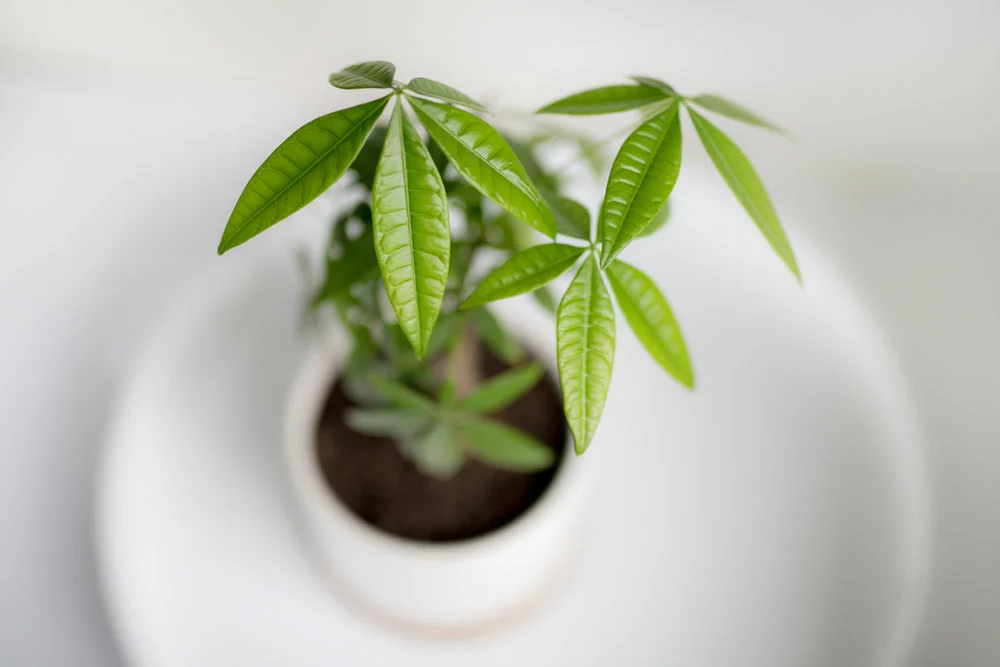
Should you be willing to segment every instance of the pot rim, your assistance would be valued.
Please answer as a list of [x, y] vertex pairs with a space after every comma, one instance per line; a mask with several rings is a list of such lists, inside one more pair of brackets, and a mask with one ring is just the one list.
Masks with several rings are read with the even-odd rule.
[[[486, 533], [454, 542], [426, 542], [391, 534], [366, 522], [347, 507], [323, 477], [315, 453], [315, 435], [320, 413], [337, 371], [347, 354], [346, 337], [339, 324], [333, 331], [313, 342], [292, 382], [285, 410], [284, 439], [284, 455], [294, 493], [298, 500], [306, 505], [310, 514], [316, 516], [326, 525], [335, 525], [372, 546], [406, 552], [415, 558], [463, 558], [506, 547], [517, 542], [521, 536], [544, 528], [550, 516], [559, 511], [574, 493], [574, 489], [581, 483], [580, 466], [584, 465], [576, 456], [571, 434], [568, 429], [560, 463], [551, 482], [531, 505], [507, 524]], [[538, 355], [549, 373], [555, 368], [554, 355]]]

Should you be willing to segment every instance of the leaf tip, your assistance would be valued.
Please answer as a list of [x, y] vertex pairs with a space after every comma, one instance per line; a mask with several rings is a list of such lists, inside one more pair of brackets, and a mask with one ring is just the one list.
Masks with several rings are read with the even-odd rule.
[[412, 344], [413, 351], [415, 356], [418, 361], [422, 361], [425, 357], [427, 352], [428, 342], [427, 337], [423, 337], [419, 342], [419, 344]]
[[537, 466], [538, 471], [544, 470], [554, 465], [556, 457], [554, 452], [550, 449], [546, 448], [545, 450], [546, 454], [542, 455], [542, 457]]
[[686, 371], [675, 378], [688, 390], [693, 391], [696, 387], [696, 383], [694, 375], [689, 367]]
[[792, 273], [801, 288], [803, 282], [800, 270], [796, 258], [791, 253], [786, 257], [782, 258], [789, 269]]
[[470, 310], [483, 304], [479, 300], [475, 298], [475, 291], [459, 304], [458, 309], [460, 311], [465, 311]]

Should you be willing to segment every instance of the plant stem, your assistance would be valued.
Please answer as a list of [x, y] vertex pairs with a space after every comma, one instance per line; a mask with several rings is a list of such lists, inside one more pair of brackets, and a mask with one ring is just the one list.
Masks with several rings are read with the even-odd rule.
[[443, 403], [448, 403], [470, 392], [478, 382], [478, 376], [476, 370], [478, 366], [478, 352], [475, 339], [469, 327], [469, 317], [466, 311], [458, 315], [460, 321], [453, 339], [450, 344], [445, 362], [444, 377], [439, 394]]

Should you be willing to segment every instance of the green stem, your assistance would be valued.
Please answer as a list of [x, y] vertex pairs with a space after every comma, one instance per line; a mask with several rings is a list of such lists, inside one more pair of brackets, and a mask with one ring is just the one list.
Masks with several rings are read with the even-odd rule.
[[468, 323], [468, 314], [464, 312], [458, 315], [460, 319], [454, 338], [449, 345], [445, 366], [444, 378], [439, 393], [440, 398], [442, 403], [450, 403], [453, 399], [460, 380], [461, 359], [466, 338], [466, 330]]

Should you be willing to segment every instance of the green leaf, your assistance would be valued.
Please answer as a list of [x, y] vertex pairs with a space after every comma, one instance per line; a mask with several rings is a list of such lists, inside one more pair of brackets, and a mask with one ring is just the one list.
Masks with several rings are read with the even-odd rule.
[[245, 242], [308, 204], [342, 176], [356, 156], [388, 102], [387, 96], [380, 99], [326, 115], [312, 121], [297, 130], [276, 149], [255, 172], [240, 196], [226, 226], [218, 250], [220, 254]]
[[639, 237], [646, 237], [651, 235], [663, 227], [669, 220], [671, 216], [671, 205], [669, 199], [645, 228], [640, 232]]
[[416, 93], [449, 103], [453, 103], [483, 112], [487, 111], [486, 107], [477, 101], [454, 88], [430, 79], [420, 77], [412, 79], [405, 88]]
[[431, 359], [437, 354], [450, 347], [456, 336], [460, 333], [463, 317], [458, 314], [454, 313], [443, 314], [438, 320], [431, 334], [426, 351], [426, 356]]
[[502, 208], [547, 236], [555, 237], [555, 222], [551, 212], [529, 179], [512, 149], [498, 132], [484, 120], [464, 110], [417, 98], [408, 98], [423, 125], [431, 137], [448, 157], [455, 169], [480, 192], [494, 201]]
[[[586, 162], [592, 173], [598, 177], [602, 176], [606, 163], [606, 157], [603, 150], [603, 141], [596, 141], [588, 134], [562, 127], [545, 127], [537, 132], [530, 140], [530, 145], [533, 150], [537, 150], [539, 146], [551, 142], [568, 142], [574, 145], [579, 154], [579, 158]], [[534, 179], [533, 175], [529, 169], [528, 174]]]
[[327, 261], [326, 274], [324, 282], [314, 298], [313, 305], [340, 296], [356, 283], [367, 278], [373, 274], [377, 266], [377, 261], [374, 248], [372, 230], [366, 228], [358, 238], [345, 246], [343, 254], [336, 259]]
[[539, 363], [533, 363], [507, 370], [487, 380], [481, 384], [472, 392], [457, 402], [456, 409], [467, 412], [480, 413], [492, 413], [505, 407], [521, 397], [537, 384], [544, 374], [544, 369]]
[[370, 192], [373, 187], [375, 175], [385, 139], [387, 128], [383, 123], [375, 126], [365, 141], [362, 147], [349, 169], [357, 175], [357, 182], [361, 184]]
[[344, 250], [352, 243], [348, 232], [352, 221], [360, 223], [363, 228], [370, 229], [372, 220], [370, 201], [362, 201], [352, 210], [336, 217], [331, 226], [328, 248], [328, 254], [336, 249]]
[[598, 233], [602, 243], [601, 267], [605, 268], [624, 248], [646, 228], [666, 202], [677, 180], [681, 163], [681, 133], [676, 104], [672, 104], [668, 109], [643, 123], [625, 140], [612, 165], [604, 200], [602, 204]]
[[603, 410], [612, 374], [615, 343], [615, 322], [611, 299], [604, 285], [596, 261], [589, 256], [582, 265], [560, 303], [557, 319], [557, 357], [566, 418], [574, 437], [577, 454], [582, 454], [590, 444], [595, 433]]
[[785, 134], [784, 130], [752, 112], [744, 107], [726, 99], [715, 95], [707, 94], [691, 98], [692, 102], [707, 110], [714, 112], [732, 119], [767, 129], [780, 133]]
[[411, 440], [406, 443], [406, 449], [417, 468], [424, 474], [441, 479], [446, 479], [457, 473], [464, 463], [464, 457], [460, 443], [447, 425], [441, 422], [423, 437]]
[[418, 358], [423, 356], [440, 311], [447, 283], [450, 255], [450, 228], [447, 196], [440, 176], [427, 150], [401, 104], [397, 104], [391, 119], [373, 189], [373, 223], [376, 253], [388, 296], [400, 324]]
[[369, 328], [365, 326], [347, 326], [352, 338], [353, 344], [348, 359], [345, 376], [356, 376], [363, 380], [364, 376], [368, 374], [376, 359], [377, 353]]
[[548, 199], [556, 218], [556, 232], [587, 241], [590, 241], [591, 225], [590, 213], [584, 205], [570, 198], [557, 195]]
[[483, 344], [498, 357], [511, 366], [520, 362], [524, 355], [522, 348], [514, 338], [508, 333], [484, 306], [472, 311], [472, 320]]
[[542, 193], [558, 192], [560, 184], [558, 178], [550, 174], [540, 161], [536, 153], [536, 147], [529, 142], [515, 138], [508, 138], [508, 142], [520, 162], [531, 182], [535, 185], [537, 190]]
[[386, 88], [392, 88], [396, 69], [393, 64], [385, 61], [369, 61], [352, 65], [330, 75], [329, 81], [333, 86], [343, 89]]
[[536, 113], [551, 113], [577, 115], [593, 115], [615, 113], [634, 109], [667, 99], [671, 96], [658, 88], [642, 85], [621, 84], [597, 88], [577, 93], [553, 102], [537, 111]]
[[498, 216], [486, 222], [483, 231], [483, 240], [492, 247], [510, 251], [519, 249], [522, 245], [520, 231], [528, 229], [507, 212], [501, 212]]
[[372, 386], [391, 403], [401, 408], [419, 411], [432, 414], [437, 407], [430, 398], [400, 382], [372, 374], [368, 379]]
[[794, 254], [767, 193], [752, 165], [740, 149], [721, 131], [689, 107], [689, 113], [704, 147], [727, 184], [773, 248], [797, 278], [801, 278]]
[[351, 409], [345, 415], [345, 420], [348, 426], [360, 433], [375, 436], [398, 438], [412, 438], [428, 430], [432, 419], [428, 414], [409, 410], [387, 409]]
[[494, 466], [504, 469], [521, 472], [532, 472], [542, 470], [551, 466], [555, 459], [554, 451], [522, 431], [496, 421], [461, 419], [453, 422], [453, 429], [477, 457]]
[[531, 292], [533, 297], [545, 311], [553, 315], [557, 314], [558, 303], [549, 286], [545, 285]]
[[560, 275], [573, 265], [587, 248], [554, 243], [549, 243], [531, 247], [514, 254], [505, 262], [482, 279], [475, 289], [460, 306], [464, 309], [480, 305], [488, 302], [520, 295], [540, 287]]
[[610, 265], [607, 275], [617, 301], [630, 327], [651, 356], [668, 372], [686, 387], [692, 388], [694, 384], [693, 374], [683, 336], [667, 301], [652, 280], [639, 270], [617, 259]]
[[656, 88], [671, 96], [677, 95], [675, 89], [664, 81], [655, 78], [644, 76], [630, 76], [631, 79], [641, 85]]

